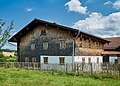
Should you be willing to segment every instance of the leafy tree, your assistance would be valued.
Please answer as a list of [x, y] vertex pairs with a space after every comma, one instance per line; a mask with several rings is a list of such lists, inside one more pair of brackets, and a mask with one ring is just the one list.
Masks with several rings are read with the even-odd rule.
[[10, 32], [13, 28], [13, 20], [8, 27], [4, 30], [3, 29], [3, 28], [5, 24], [5, 23], [1, 18], [0, 21], [0, 51], [1, 49], [4, 45], [10, 36]]
[[0, 62], [6, 61], [5, 60], [5, 59], [1, 49], [7, 41], [8, 40], [10, 36], [10, 32], [13, 28], [13, 21], [11, 22], [9, 26], [5, 29], [2, 29], [6, 27], [4, 27], [5, 23], [1, 18], [0, 21]]

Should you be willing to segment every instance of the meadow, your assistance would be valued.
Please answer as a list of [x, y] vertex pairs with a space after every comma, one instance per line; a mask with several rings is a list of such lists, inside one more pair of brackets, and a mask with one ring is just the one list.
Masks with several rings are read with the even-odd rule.
[[78, 75], [74, 73], [54, 72], [56, 71], [44, 71], [34, 70], [30, 70], [15, 68], [9, 68], [1, 67], [0, 70], [0, 86], [120, 86], [120, 79], [114, 76], [112, 76], [101, 74], [92, 75], [90, 74], [82, 74]]

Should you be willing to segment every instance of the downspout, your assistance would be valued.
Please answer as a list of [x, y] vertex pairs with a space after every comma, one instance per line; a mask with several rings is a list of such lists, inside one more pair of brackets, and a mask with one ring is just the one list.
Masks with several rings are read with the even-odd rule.
[[78, 33], [73, 40], [73, 46], [72, 59], [72, 71], [74, 71], [74, 62], [75, 50], [75, 40], [80, 34], [80, 30], [78, 30]]

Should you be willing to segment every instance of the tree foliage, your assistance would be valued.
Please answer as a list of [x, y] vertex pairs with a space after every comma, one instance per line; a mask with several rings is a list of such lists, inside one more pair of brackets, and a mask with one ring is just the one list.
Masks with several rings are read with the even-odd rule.
[[9, 38], [10, 36], [10, 32], [13, 28], [13, 22], [12, 20], [9, 26], [8, 24], [8, 26], [4, 31], [4, 28], [3, 30], [5, 23], [1, 18], [0, 21], [0, 50], [2, 48]]

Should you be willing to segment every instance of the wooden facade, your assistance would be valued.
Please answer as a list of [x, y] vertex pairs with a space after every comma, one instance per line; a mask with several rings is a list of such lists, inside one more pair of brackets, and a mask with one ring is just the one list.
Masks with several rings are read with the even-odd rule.
[[111, 37], [109, 38], [104, 38], [107, 40], [112, 41], [108, 44], [110, 45], [106, 45], [105, 43], [104, 48], [104, 52], [102, 53], [103, 57], [103, 61], [106, 62], [110, 62], [111, 56], [113, 60], [114, 58], [114, 63], [119, 63], [120, 65], [120, 37]]
[[35, 19], [31, 22], [15, 35], [10, 39], [8, 40], [11, 42], [17, 42], [18, 60], [20, 62], [27, 61], [26, 57], [27, 58], [28, 58], [30, 62], [35, 61], [40, 62], [40, 57], [41, 55], [58, 56], [72, 56], [74, 52], [75, 57], [76, 56], [100, 56], [103, 50], [103, 47], [105, 43], [109, 43], [109, 41], [107, 41], [101, 38], [85, 33], [75, 29], [59, 25], [55, 23], [52, 23], [44, 21], [37, 19]]

